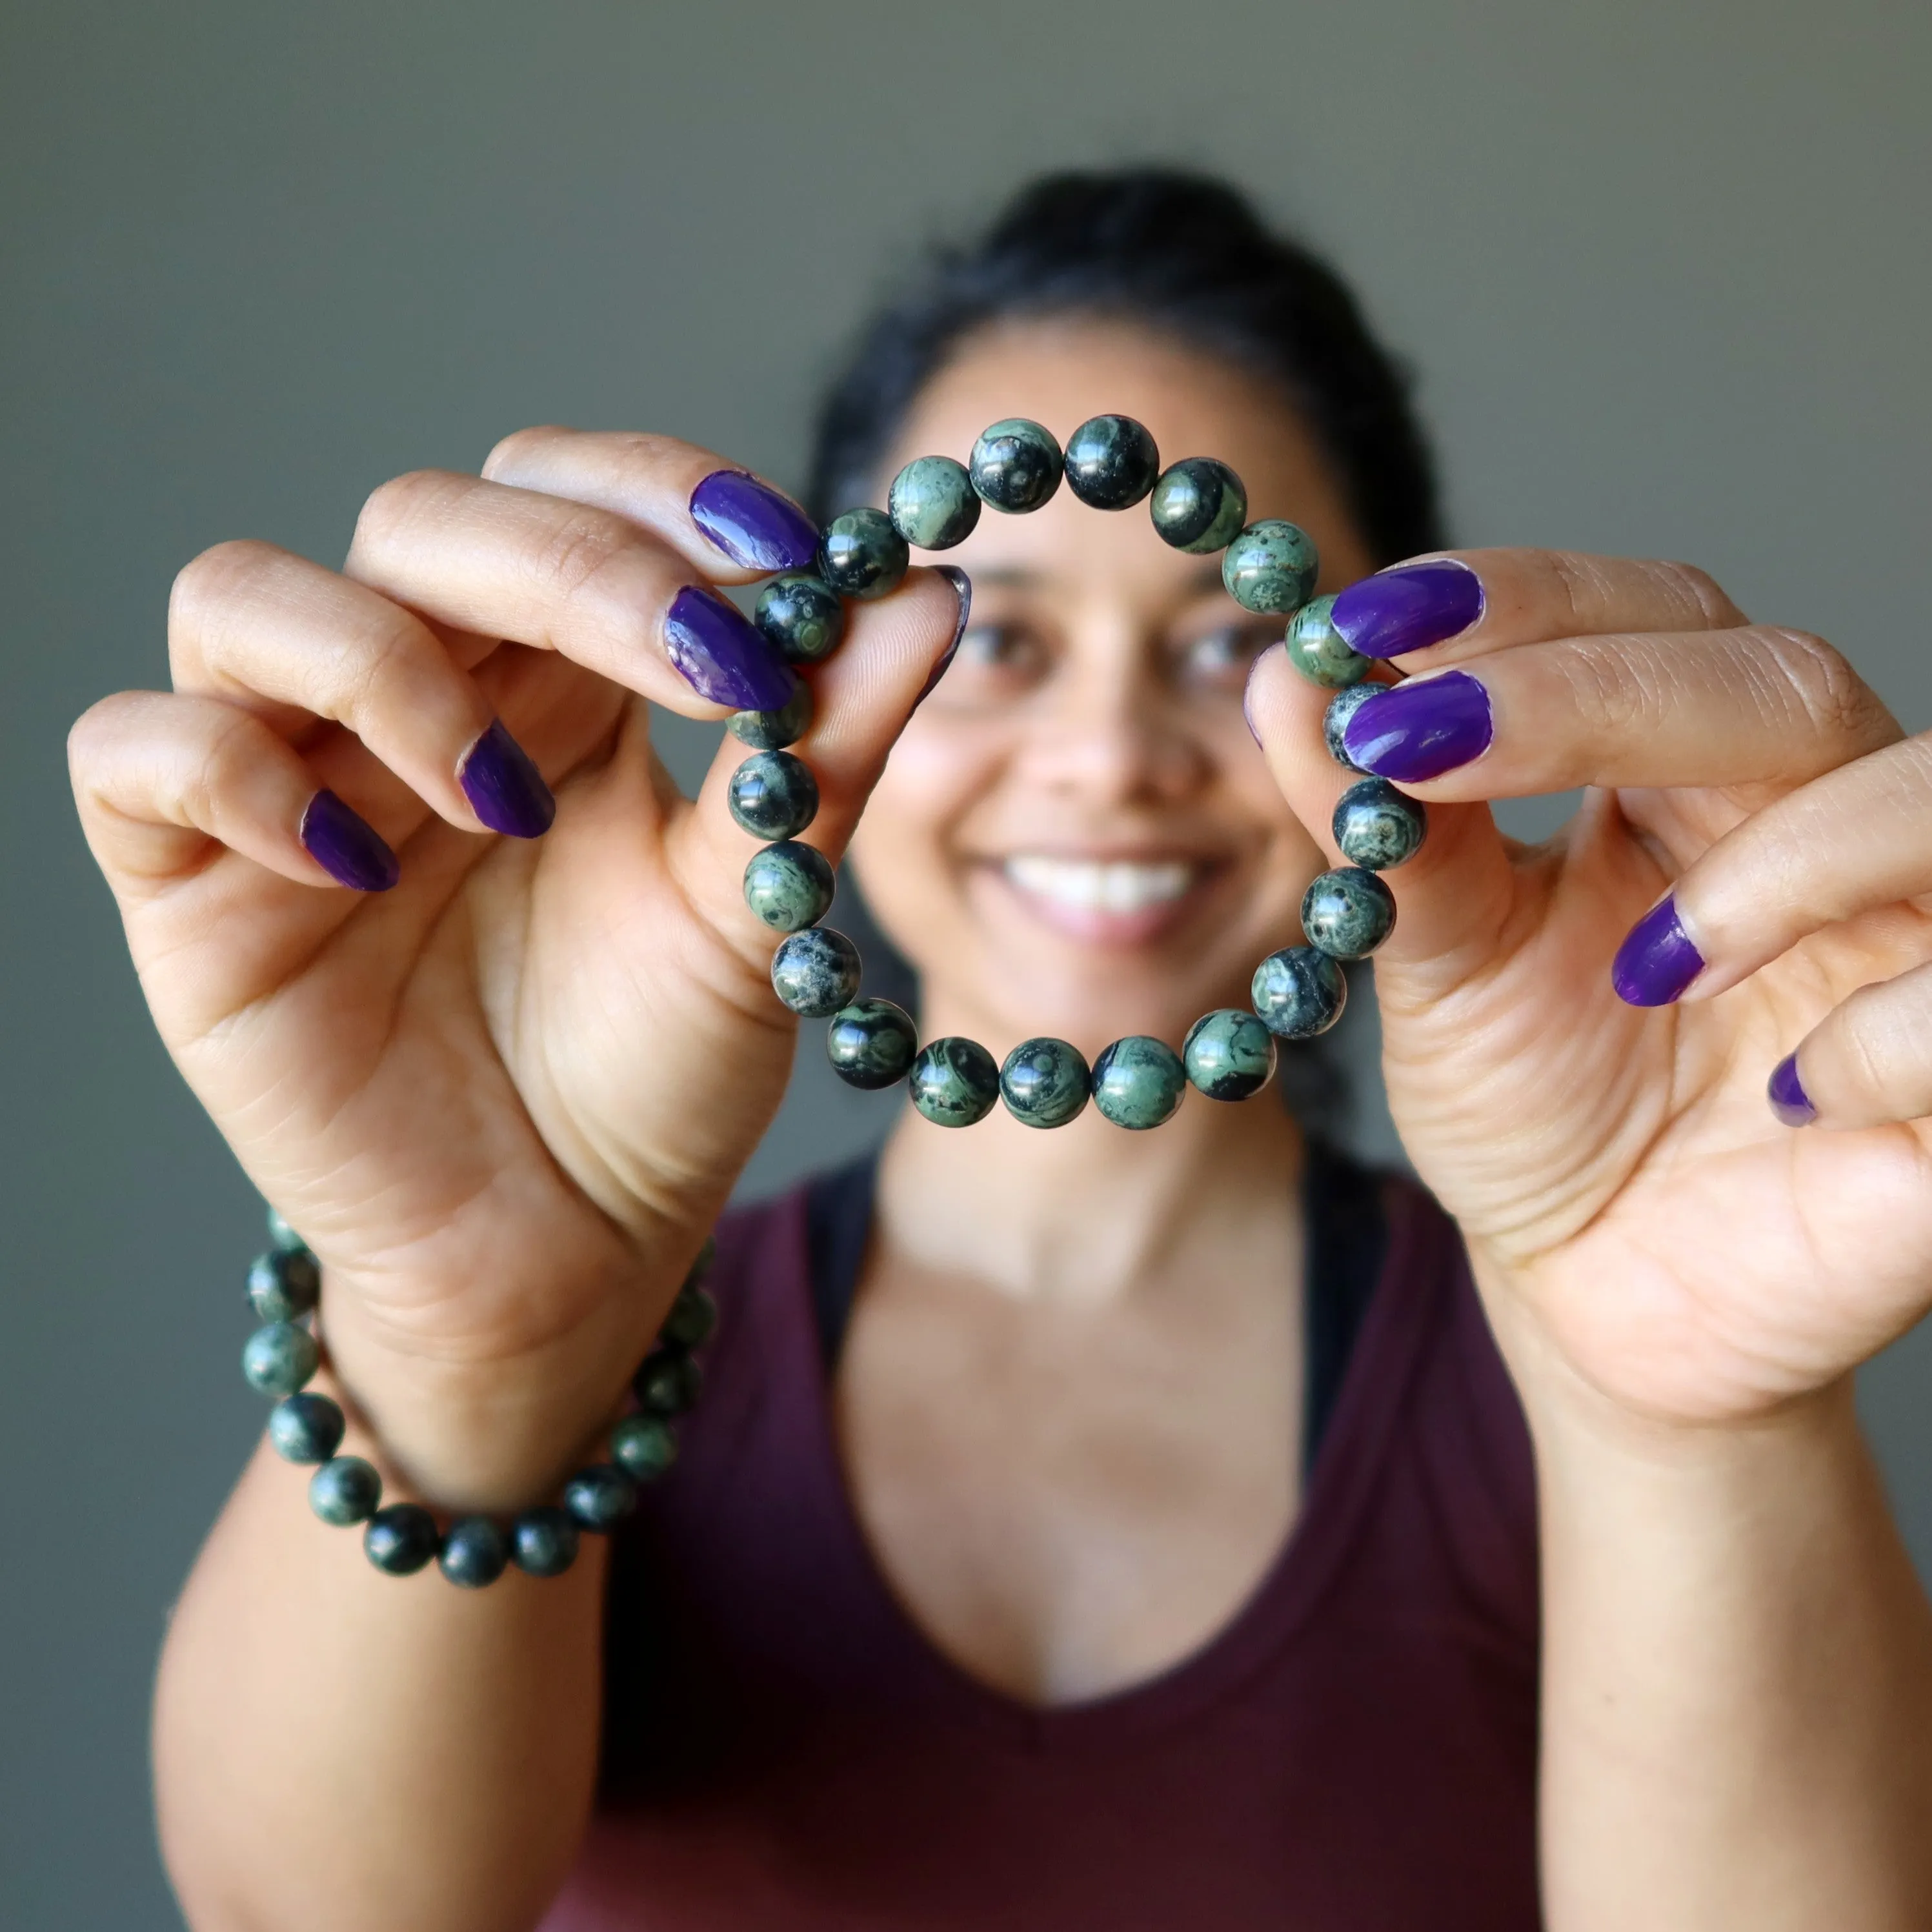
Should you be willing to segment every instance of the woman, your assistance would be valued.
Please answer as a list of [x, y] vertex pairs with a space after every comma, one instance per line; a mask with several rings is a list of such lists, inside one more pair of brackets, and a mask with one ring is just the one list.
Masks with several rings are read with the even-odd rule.
[[[1932, 1300], [1922, 891], [1932, 884], [1925, 756], [1827, 645], [1748, 621], [1687, 567], [1499, 550], [1370, 574], [1438, 545], [1426, 463], [1390, 368], [1334, 280], [1210, 183], [1133, 173], [1042, 183], [875, 328], [826, 412], [818, 509], [880, 494], [905, 459], [966, 447], [995, 418], [1138, 417], [1168, 454], [1214, 454], [1316, 538], [1351, 641], [1411, 674], [1363, 754], [1430, 804], [1429, 842], [1392, 880], [1400, 920], [1376, 966], [1393, 1109], [1428, 1196], [1340, 1162], [1267, 1095], [1126, 1135], [1093, 1112], [1048, 1135], [1001, 1114], [952, 1134], [902, 1108], [878, 1163], [725, 1222], [713, 1285], [723, 1313], [681, 1460], [626, 1526], [556, 1580], [396, 1583], [308, 1516], [288, 1466], [258, 1455], [208, 1541], [171, 1624], [157, 1706], [163, 1844], [196, 1927], [1146, 1925], [1900, 1927], [1932, 1916], [1932, 1625], [1856, 1427], [1849, 1373]], [[176, 692], [107, 700], [76, 731], [76, 790], [164, 1037], [251, 1175], [322, 1256], [329, 1379], [390, 1490], [451, 1513], [524, 1509], [596, 1446], [784, 1087], [794, 1031], [766, 981], [772, 938], [742, 904], [729, 738], [694, 802], [652, 760], [644, 698], [699, 718], [783, 699], [783, 667], [689, 586], [752, 581], [810, 541], [798, 513], [704, 452], [657, 439], [533, 430], [500, 445], [478, 478], [422, 473], [376, 491], [339, 574], [256, 544], [222, 546], [182, 574], [170, 617]], [[1031, 517], [986, 516], [956, 555], [972, 586], [916, 568], [814, 673], [815, 844], [853, 856], [878, 920], [918, 972], [924, 1036], [1179, 1039], [1288, 942], [1344, 777], [1321, 745], [1322, 699], [1191, 557], [1061, 493]], [[1565, 837], [1535, 850], [1499, 838], [1484, 800], [1589, 785]]]

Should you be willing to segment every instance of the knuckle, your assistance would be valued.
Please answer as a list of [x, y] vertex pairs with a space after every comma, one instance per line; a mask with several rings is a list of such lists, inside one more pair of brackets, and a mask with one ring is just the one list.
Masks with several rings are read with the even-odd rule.
[[1828, 740], [1864, 745], [1879, 741], [1892, 724], [1888, 713], [1840, 652], [1822, 638], [1807, 632], [1772, 627], [1760, 634], [1786, 688], [1814, 732]]
[[485, 480], [498, 481], [517, 472], [528, 460], [570, 432], [559, 425], [544, 424], [527, 427], [504, 436], [494, 445], [483, 462], [480, 473]]
[[412, 524], [463, 492], [470, 481], [446, 472], [424, 470], [403, 473], [380, 484], [365, 500], [358, 517], [351, 548], [358, 552], [379, 550], [397, 540]]
[[213, 613], [253, 590], [284, 555], [277, 547], [260, 539], [233, 539], [214, 545], [195, 556], [176, 574], [170, 592], [168, 616], [171, 634], [200, 628]]
[[1728, 628], [1738, 622], [1741, 614], [1712, 575], [1699, 566], [1678, 561], [1661, 561], [1649, 566], [1661, 589], [1688, 613], [1694, 613], [1706, 628]]
[[618, 558], [632, 552], [638, 542], [626, 525], [612, 515], [586, 508], [574, 508], [557, 522], [533, 557], [533, 569], [542, 588], [566, 603], [579, 601], [596, 580]]

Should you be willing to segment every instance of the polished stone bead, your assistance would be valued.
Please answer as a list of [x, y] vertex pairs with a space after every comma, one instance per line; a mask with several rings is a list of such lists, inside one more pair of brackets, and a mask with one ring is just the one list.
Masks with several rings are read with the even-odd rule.
[[706, 1290], [694, 1283], [686, 1283], [674, 1300], [660, 1331], [663, 1341], [687, 1351], [701, 1348], [714, 1333], [718, 1318], [717, 1302]]
[[1250, 997], [1256, 1014], [1273, 1035], [1292, 1040], [1306, 1040], [1327, 1031], [1340, 1017], [1346, 1004], [1347, 986], [1343, 970], [1334, 958], [1309, 946], [1283, 949], [1262, 961], [1252, 978]]
[[928, 1042], [915, 1059], [908, 1082], [912, 1104], [923, 1117], [943, 1126], [964, 1128], [985, 1118], [1000, 1096], [1000, 1069], [988, 1052], [977, 1042], [964, 1036], [946, 1036]]
[[668, 1419], [640, 1413], [626, 1416], [614, 1427], [610, 1442], [611, 1457], [635, 1480], [641, 1483], [656, 1480], [675, 1463], [678, 1446], [676, 1430]]
[[289, 1252], [305, 1250], [307, 1244], [278, 1210], [271, 1206], [266, 1209], [266, 1219], [267, 1232], [272, 1246], [278, 1250]]
[[563, 1506], [580, 1528], [600, 1532], [607, 1532], [634, 1510], [638, 1499], [637, 1485], [628, 1473], [615, 1464], [598, 1464], [581, 1469], [565, 1485]]
[[970, 478], [978, 496], [996, 509], [1009, 513], [1023, 513], [1037, 509], [1051, 499], [1058, 486], [1063, 472], [1062, 452], [1050, 433], [1038, 423], [1026, 418], [1008, 418], [990, 425], [974, 442], [969, 463]]
[[981, 513], [981, 501], [966, 468], [950, 457], [929, 456], [914, 459], [898, 472], [889, 490], [888, 514], [892, 524], [908, 544], [929, 551], [950, 548], [964, 540], [975, 529]]
[[1335, 762], [1352, 771], [1360, 771], [1348, 753], [1343, 735], [1349, 720], [1360, 705], [1388, 687], [1379, 685], [1364, 683], [1340, 691], [1325, 708], [1323, 721], [1324, 742]]
[[842, 596], [865, 600], [883, 596], [898, 587], [910, 563], [907, 544], [884, 512], [867, 506], [842, 513], [826, 526], [820, 545], [818, 574], [824, 583]]
[[771, 968], [772, 983], [780, 1001], [792, 1011], [806, 1017], [826, 1018], [852, 1002], [860, 988], [862, 963], [857, 948], [844, 934], [819, 926], [793, 934], [782, 941], [774, 954]]
[[509, 1560], [509, 1542], [503, 1530], [489, 1517], [478, 1515], [462, 1518], [452, 1523], [443, 1538], [437, 1558], [444, 1577], [458, 1587], [472, 1589], [488, 1586], [502, 1575]]
[[1396, 908], [1392, 892], [1374, 873], [1352, 866], [1320, 874], [1308, 888], [1301, 905], [1301, 920], [1310, 943], [1326, 954], [1345, 961], [1365, 958], [1384, 941], [1395, 925]]
[[1053, 1128], [1071, 1121], [1084, 1109], [1090, 1094], [1090, 1073], [1084, 1058], [1070, 1043], [1048, 1036], [1028, 1040], [1012, 1050], [1002, 1065], [1000, 1075], [1001, 1096], [1010, 1112], [1024, 1124], [1039, 1128]]
[[1382, 778], [1371, 777], [1351, 786], [1337, 802], [1332, 818], [1332, 832], [1342, 854], [1354, 866], [1372, 871], [1386, 870], [1404, 863], [1422, 848], [1426, 833], [1426, 808]]
[[1222, 580], [1228, 591], [1244, 608], [1261, 614], [1285, 614], [1298, 610], [1311, 598], [1318, 572], [1318, 558], [1313, 543], [1298, 526], [1280, 519], [1263, 519], [1246, 526], [1228, 546], [1222, 564]]
[[1075, 430], [1065, 446], [1065, 472], [1069, 488], [1082, 502], [1094, 508], [1115, 512], [1129, 508], [1148, 496], [1160, 474], [1160, 456], [1154, 439], [1144, 427], [1134, 419], [1116, 414], [1092, 418]]
[[736, 712], [727, 721], [728, 730], [741, 742], [758, 750], [775, 750], [794, 744], [810, 728], [814, 713], [814, 702], [810, 686], [800, 680], [791, 698], [779, 710], [771, 711], [746, 710]]
[[662, 1418], [674, 1418], [689, 1412], [702, 1394], [703, 1375], [700, 1366], [686, 1348], [661, 1344], [647, 1357], [633, 1378], [632, 1389], [644, 1413]]
[[440, 1540], [434, 1519], [427, 1510], [414, 1504], [398, 1502], [380, 1509], [368, 1521], [364, 1535], [364, 1551], [373, 1565], [388, 1574], [402, 1576], [420, 1571], [436, 1556]]
[[314, 1337], [306, 1330], [291, 1322], [274, 1321], [256, 1330], [244, 1346], [242, 1364], [245, 1379], [261, 1394], [278, 1398], [296, 1394], [311, 1378], [319, 1366], [320, 1351]]
[[518, 1568], [532, 1576], [550, 1579], [569, 1570], [578, 1555], [580, 1535], [577, 1522], [565, 1508], [548, 1504], [535, 1507], [519, 1515], [512, 1524], [509, 1539], [511, 1558]]
[[730, 777], [727, 805], [740, 827], [756, 837], [778, 842], [794, 838], [812, 822], [820, 803], [818, 784], [808, 766], [788, 751], [758, 752], [739, 766]]
[[332, 1398], [313, 1392], [303, 1392], [285, 1397], [271, 1411], [267, 1426], [268, 1438], [274, 1450], [286, 1460], [298, 1464], [326, 1464], [339, 1448], [346, 1428], [343, 1410]]
[[293, 1250], [276, 1249], [257, 1257], [250, 1267], [247, 1284], [248, 1297], [257, 1319], [266, 1322], [289, 1322], [310, 1312], [317, 1305], [320, 1282], [320, 1268], [314, 1256], [304, 1247]]
[[1292, 665], [1308, 681], [1333, 689], [1355, 686], [1367, 676], [1375, 661], [1352, 650], [1335, 630], [1330, 619], [1335, 599], [1332, 594], [1316, 598], [1296, 612], [1288, 626], [1285, 641], [1286, 653]]
[[910, 1016], [892, 1002], [868, 997], [855, 1000], [832, 1015], [827, 1028], [826, 1051], [833, 1070], [847, 1084], [867, 1090], [879, 1090], [906, 1078], [916, 1052], [916, 1032]]
[[1214, 458], [1196, 458], [1181, 460], [1166, 470], [1154, 486], [1150, 503], [1150, 518], [1156, 531], [1168, 544], [1190, 554], [1208, 554], [1223, 549], [1241, 530], [1246, 518], [1247, 498], [1240, 478], [1228, 466]]
[[1276, 1070], [1276, 1052], [1274, 1035], [1254, 1013], [1236, 1009], [1223, 1009], [1206, 1014], [1193, 1023], [1184, 1040], [1182, 1058], [1188, 1078], [1206, 1097], [1228, 1102], [1246, 1099], [1264, 1086]]
[[844, 608], [838, 596], [822, 580], [808, 573], [794, 572], [775, 577], [760, 592], [754, 613], [756, 627], [788, 663], [796, 664], [815, 662], [827, 656], [842, 640], [844, 626]]
[[743, 893], [748, 906], [766, 926], [782, 932], [794, 932], [814, 925], [829, 909], [834, 897], [835, 878], [830, 862], [815, 848], [790, 840], [761, 848], [748, 861], [743, 877]]
[[1118, 1126], [1134, 1130], [1152, 1129], [1165, 1123], [1180, 1106], [1187, 1082], [1181, 1058], [1165, 1043], [1150, 1036], [1133, 1036], [1114, 1041], [1103, 1049], [1093, 1067], [1091, 1082], [1094, 1102], [1103, 1116]]
[[315, 1471], [308, 1484], [308, 1499], [314, 1514], [323, 1522], [340, 1528], [366, 1520], [377, 1509], [381, 1494], [381, 1479], [375, 1468], [362, 1457], [337, 1455]]

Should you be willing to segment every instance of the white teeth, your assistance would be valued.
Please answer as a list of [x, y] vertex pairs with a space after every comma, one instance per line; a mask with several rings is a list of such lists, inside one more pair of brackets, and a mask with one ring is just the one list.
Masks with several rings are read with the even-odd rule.
[[1187, 892], [1196, 881], [1199, 868], [1185, 860], [1152, 863], [1081, 861], [1035, 854], [1010, 856], [1004, 863], [1005, 876], [1017, 888], [1031, 895], [1074, 909], [1126, 914], [1174, 901]]

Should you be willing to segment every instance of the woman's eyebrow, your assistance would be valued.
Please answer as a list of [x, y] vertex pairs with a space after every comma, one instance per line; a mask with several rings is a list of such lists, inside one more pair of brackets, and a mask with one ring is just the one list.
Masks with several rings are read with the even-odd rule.
[[[1048, 580], [1048, 574], [1034, 566], [1021, 564], [977, 567], [970, 572], [976, 586], [1035, 589]], [[1202, 594], [1224, 587], [1221, 568], [1217, 561], [1204, 560], [1192, 573], [1186, 588], [1189, 595]]]

